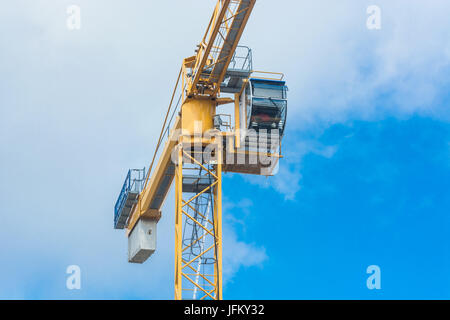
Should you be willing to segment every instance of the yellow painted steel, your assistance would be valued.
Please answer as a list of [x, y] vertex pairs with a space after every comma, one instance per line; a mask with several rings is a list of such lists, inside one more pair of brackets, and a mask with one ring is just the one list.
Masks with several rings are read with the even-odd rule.
[[193, 70], [188, 77], [188, 73], [184, 72], [185, 78], [184, 82], [187, 84], [187, 93], [188, 97], [203, 95], [215, 97], [220, 93], [220, 86], [225, 76], [228, 67], [256, 2], [256, 0], [243, 1], [241, 0], [218, 0], [212, 17], [202, 40], [198, 47], [196, 56], [185, 59], [184, 64], [184, 68], [189, 68]]
[[234, 127], [235, 133], [235, 145], [238, 150], [240, 147], [240, 138], [241, 140], [240, 132], [240, 94], [235, 93], [235, 106], [234, 110], [235, 124], [235, 129]]
[[[178, 147], [178, 160], [175, 177], [175, 205], [176, 209], [175, 222], [175, 297], [176, 301], [185, 298], [185, 294], [191, 294], [197, 290], [203, 295], [200, 300], [208, 299], [215, 300], [223, 299], [222, 286], [222, 177], [221, 152], [220, 139], [216, 141], [218, 153], [217, 163], [213, 170], [209, 170], [203, 163], [199, 161], [187, 150], [183, 149], [184, 144], [181, 138]], [[211, 184], [200, 192], [189, 197], [186, 201], [183, 197], [183, 169], [186, 163], [198, 166], [205, 170], [210, 179]], [[213, 220], [209, 219], [191, 205], [192, 202], [200, 196], [210, 191], [212, 188], [214, 196], [213, 211]], [[189, 221], [198, 226], [205, 231], [203, 235], [186, 244], [183, 240], [184, 225]], [[211, 252], [213, 252], [214, 260], [214, 274], [205, 273], [195, 269], [192, 264], [207, 256]], [[187, 262], [183, 257], [183, 253], [197, 243], [204, 240], [208, 238], [212, 244]], [[188, 208], [192, 209], [198, 215], [206, 221], [206, 225], [204, 225], [193, 216], [187, 212]], [[203, 283], [194, 280], [192, 277], [198, 277], [202, 279]], [[203, 142], [210, 143], [210, 139]]]
[[215, 231], [216, 236], [215, 241], [216, 239], [216, 273], [215, 280], [216, 285], [215, 289], [216, 295], [215, 295], [218, 300], [223, 300], [222, 281], [222, 154], [223, 156], [222, 148], [222, 144], [220, 144], [219, 147], [218, 157], [216, 170], [217, 178], [217, 185], [214, 190], [215, 197], [214, 198], [214, 217], [216, 232]]
[[185, 134], [190, 135], [198, 134], [202, 134], [213, 129], [213, 118], [216, 112], [216, 102], [210, 99], [187, 99], [182, 108], [182, 128]]
[[182, 199], [182, 165], [183, 161], [182, 148], [178, 147], [178, 164], [176, 168], [175, 189], [175, 255], [175, 300], [181, 300], [182, 298], [182, 241]]

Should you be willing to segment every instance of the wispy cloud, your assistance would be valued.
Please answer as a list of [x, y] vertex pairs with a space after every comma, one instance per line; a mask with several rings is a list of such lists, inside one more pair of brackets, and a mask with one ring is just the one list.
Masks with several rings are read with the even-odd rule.
[[240, 233], [246, 234], [246, 221], [252, 213], [252, 209], [254, 204], [250, 198], [234, 199], [230, 199], [225, 197], [223, 201], [223, 210], [224, 214], [223, 227], [223, 261], [224, 279], [225, 283], [232, 281], [237, 272], [242, 268], [253, 267], [261, 267], [268, 258], [265, 248], [255, 243], [243, 241], [239, 236]]
[[236, 231], [230, 223], [225, 221], [223, 225], [223, 275], [225, 284], [231, 281], [235, 275], [241, 268], [256, 267], [260, 267], [268, 258], [266, 250], [262, 247], [252, 243], [248, 243], [239, 240]]
[[[315, 131], [315, 138], [304, 141], [288, 140], [289, 147], [283, 159], [277, 176], [268, 179], [257, 177], [244, 177], [248, 182], [276, 190], [290, 200], [294, 199], [301, 189], [302, 171], [301, 162], [305, 155], [314, 154], [329, 158], [336, 152], [338, 146], [324, 146], [312, 140], [321, 138], [319, 134], [335, 124], [348, 124], [356, 120], [377, 121], [390, 117], [407, 118], [417, 115], [431, 117], [444, 121], [450, 121], [450, 109], [443, 101], [448, 98], [450, 89], [450, 21], [448, 17], [450, 2], [443, 0], [434, 1], [433, 5], [419, 0], [405, 2], [384, 0], [376, 1], [381, 10], [382, 20], [382, 30], [370, 30], [366, 29], [367, 7], [371, 2], [349, 1], [284, 2], [283, 20], [279, 26], [285, 32], [276, 34], [270, 26], [260, 27], [259, 34], [252, 34], [251, 39], [255, 57], [260, 64], [274, 65], [281, 71], [285, 70], [289, 91], [287, 130], [285, 140], [292, 136], [301, 139], [301, 133]], [[260, 12], [255, 17], [256, 23], [270, 20], [271, 12]], [[272, 50], [270, 55], [263, 50], [267, 38], [271, 39]]]
[[301, 189], [301, 184], [302, 176], [301, 172], [302, 168], [302, 161], [305, 156], [312, 154], [326, 158], [332, 158], [339, 148], [335, 145], [326, 146], [315, 140], [303, 140], [292, 144], [289, 149], [281, 160], [279, 170], [275, 176], [269, 178], [257, 176], [244, 176], [244, 179], [248, 182], [263, 188], [272, 188], [284, 196], [285, 200], [294, 200]]
[[[378, 0], [377, 5], [381, 8], [382, 20], [382, 30], [367, 30], [366, 25], [368, 3], [363, 1], [321, 1], [311, 2], [283, 1], [283, 20], [276, 30], [271, 26], [261, 27], [263, 21], [270, 21], [271, 12], [258, 12], [254, 18], [259, 27], [259, 36], [252, 33], [250, 40], [254, 46], [255, 59], [261, 68], [266, 64], [286, 72], [290, 97], [288, 125], [290, 129], [302, 129], [345, 122], [352, 119], [375, 120], [388, 116], [404, 117], [418, 114], [450, 120], [448, 109], [438, 103], [448, 92], [450, 81], [448, 75], [450, 71], [450, 22], [448, 15], [450, 4], [447, 0], [434, 0], [432, 5], [421, 0], [403, 1]], [[268, 38], [272, 39], [270, 55], [263, 50]], [[282, 28], [284, 32], [280, 34], [278, 28]]]

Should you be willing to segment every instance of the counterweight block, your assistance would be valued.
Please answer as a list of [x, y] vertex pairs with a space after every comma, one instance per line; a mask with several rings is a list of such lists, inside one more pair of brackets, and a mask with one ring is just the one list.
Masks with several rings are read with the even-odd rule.
[[129, 235], [128, 240], [128, 261], [131, 263], [137, 263], [142, 264], [155, 252], [156, 248], [157, 226], [157, 221], [153, 219], [140, 218], [136, 225], [132, 231]]

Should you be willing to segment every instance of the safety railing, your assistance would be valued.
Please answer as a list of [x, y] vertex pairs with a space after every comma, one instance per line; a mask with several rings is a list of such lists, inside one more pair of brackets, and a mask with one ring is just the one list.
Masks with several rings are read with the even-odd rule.
[[216, 114], [214, 118], [214, 126], [217, 130], [222, 131], [224, 130], [230, 132], [233, 130], [232, 123], [232, 116], [229, 114]]
[[114, 222], [116, 225], [119, 218], [120, 213], [125, 205], [130, 192], [136, 193], [140, 193], [143, 189], [145, 181], [145, 168], [141, 169], [131, 169], [129, 170], [125, 180], [119, 196], [116, 202], [114, 210]]
[[253, 68], [252, 54], [252, 50], [248, 47], [244, 46], [238, 46], [232, 58], [229, 66], [228, 69], [231, 70], [247, 71], [250, 72]]
[[285, 75], [282, 73], [271, 72], [259, 71], [252, 71], [251, 78], [266, 80], [281, 81], [284, 79]]

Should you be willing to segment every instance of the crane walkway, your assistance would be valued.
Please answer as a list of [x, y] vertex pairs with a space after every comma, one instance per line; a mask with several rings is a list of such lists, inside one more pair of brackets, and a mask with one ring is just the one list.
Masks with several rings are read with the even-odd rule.
[[127, 221], [134, 206], [137, 202], [138, 197], [142, 190], [145, 178], [145, 168], [143, 169], [135, 169], [129, 170], [118, 199], [115, 205], [114, 212], [114, 229], [125, 229]]
[[[241, 36], [251, 11], [250, 7], [254, 5], [254, 1], [250, 0], [240, 0], [231, 24], [227, 29], [226, 19], [222, 24], [219, 32], [221, 37], [216, 38], [222, 43], [219, 46], [218, 54], [210, 76], [214, 81], [220, 81], [224, 76]], [[228, 31], [224, 40], [223, 38], [223, 30]]]

